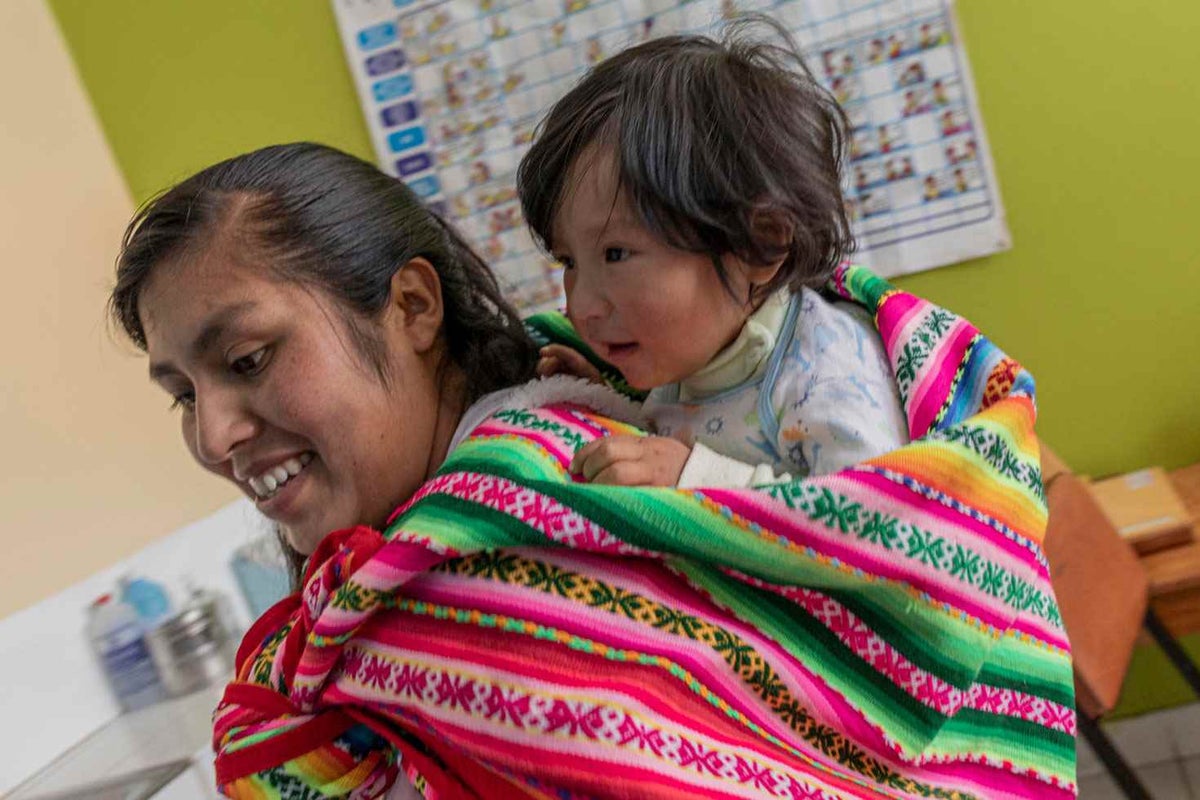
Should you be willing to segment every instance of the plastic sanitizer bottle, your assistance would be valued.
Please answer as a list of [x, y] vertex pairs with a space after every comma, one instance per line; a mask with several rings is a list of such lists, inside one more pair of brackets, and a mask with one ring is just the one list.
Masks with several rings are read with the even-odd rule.
[[105, 594], [93, 602], [89, 610], [87, 633], [90, 643], [102, 666], [107, 680], [123, 711], [129, 711], [149, 705], [164, 698], [165, 692], [159, 679], [144, 638], [144, 628], [137, 612], [132, 606]]

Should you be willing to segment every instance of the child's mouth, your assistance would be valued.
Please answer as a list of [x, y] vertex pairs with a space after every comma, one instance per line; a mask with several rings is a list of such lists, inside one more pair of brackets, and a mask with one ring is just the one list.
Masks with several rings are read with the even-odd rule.
[[611, 361], [615, 361], [632, 355], [638, 346], [635, 342], [611, 344], [605, 345], [606, 353], [606, 360]]

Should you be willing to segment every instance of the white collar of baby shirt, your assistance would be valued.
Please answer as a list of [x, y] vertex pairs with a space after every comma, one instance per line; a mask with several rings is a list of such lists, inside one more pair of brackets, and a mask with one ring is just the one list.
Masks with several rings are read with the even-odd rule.
[[679, 402], [688, 402], [701, 400], [736, 386], [757, 375], [764, 370], [784, 325], [791, 296], [790, 290], [785, 289], [771, 295], [747, 319], [736, 339], [721, 351], [705, 366], [679, 383]]

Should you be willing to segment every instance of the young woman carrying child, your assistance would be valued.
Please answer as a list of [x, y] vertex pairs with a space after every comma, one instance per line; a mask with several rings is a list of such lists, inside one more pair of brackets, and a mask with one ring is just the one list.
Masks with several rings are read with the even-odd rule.
[[[116, 319], [149, 357], [151, 378], [175, 400], [185, 444], [200, 466], [244, 491], [306, 561], [301, 588], [255, 621], [239, 648], [236, 674], [214, 715], [217, 782], [232, 798], [692, 798], [1069, 798], [1074, 790], [1073, 712], [1068, 648], [1039, 546], [1045, 522], [1030, 377], [967, 322], [854, 267], [837, 267], [830, 289], [870, 310], [879, 332], [863, 335], [863, 352], [920, 351], [921, 360], [893, 371], [914, 441], [838, 473], [746, 489], [611, 486], [579, 479], [567, 467], [596, 442], [637, 440], [641, 408], [603, 387], [564, 376], [532, 382], [538, 352], [480, 259], [400, 182], [359, 160], [323, 146], [300, 144], [265, 148], [207, 168], [149, 203], [127, 230], [112, 300]], [[670, 285], [722, 332], [687, 328], [660, 347], [686, 370], [660, 369], [654, 329], [595, 328], [594, 339], [641, 387], [684, 381], [778, 295], [786, 252], [824, 252], [811, 231], [767, 204], [731, 249], [704, 227], [701, 253], [739, 253], [716, 268], [674, 272], [675, 258], [660, 262]], [[758, 350], [807, 317], [819, 346], [853, 309], [800, 288], [811, 309], [784, 294], [784, 324], [764, 319]], [[583, 289], [593, 277], [588, 239], [565, 237]], [[650, 239], [611, 243], [614, 269], [633, 264]], [[731, 383], [741, 387], [758, 365], [739, 351]], [[707, 40], [677, 40], [681, 47], [711, 48]]]

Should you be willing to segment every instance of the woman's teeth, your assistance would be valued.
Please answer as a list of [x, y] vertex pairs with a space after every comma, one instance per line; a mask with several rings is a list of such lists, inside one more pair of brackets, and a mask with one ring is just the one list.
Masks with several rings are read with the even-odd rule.
[[311, 461], [313, 457], [312, 452], [305, 452], [298, 457], [290, 458], [260, 475], [249, 479], [248, 483], [259, 498], [264, 499], [271, 497], [290, 479], [301, 472]]

